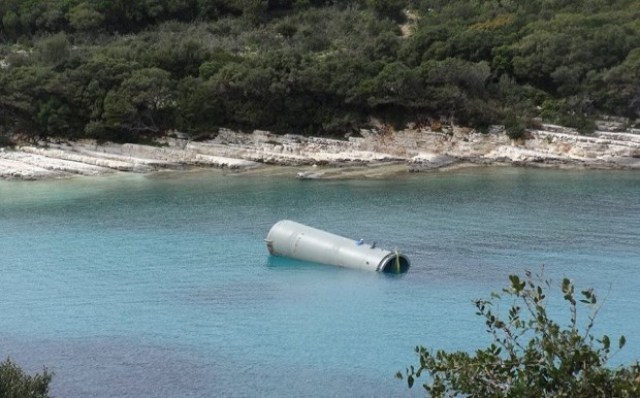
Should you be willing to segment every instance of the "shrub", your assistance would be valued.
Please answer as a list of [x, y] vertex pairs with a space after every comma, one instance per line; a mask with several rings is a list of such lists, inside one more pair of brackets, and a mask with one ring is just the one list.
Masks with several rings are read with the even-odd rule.
[[45, 369], [42, 374], [36, 374], [32, 376], [27, 374], [12, 361], [7, 359], [0, 364], [0, 397], [5, 398], [49, 398], [49, 384], [52, 378], [52, 374]]
[[505, 130], [509, 138], [516, 140], [524, 137], [526, 130], [526, 124], [524, 120], [520, 118], [513, 112], [509, 112], [504, 120]]
[[[422, 386], [431, 397], [457, 396], [484, 397], [637, 397], [640, 393], [640, 362], [627, 367], [609, 368], [606, 364], [610, 356], [625, 345], [625, 336], [620, 337], [614, 350], [609, 336], [595, 337], [593, 331], [594, 321], [600, 308], [593, 289], [586, 289], [577, 294], [573, 283], [568, 278], [562, 279], [561, 290], [564, 301], [569, 307], [570, 319], [566, 327], [552, 319], [547, 309], [547, 291], [551, 285], [549, 281], [542, 278], [542, 273], [534, 276], [528, 271], [524, 280], [515, 274], [510, 276], [510, 285], [499, 294], [494, 292], [489, 299], [475, 300], [478, 315], [482, 317], [494, 341], [490, 346], [474, 353], [458, 352], [432, 351], [420, 346], [415, 349], [419, 357], [419, 366], [410, 366], [405, 372], [409, 388], [422, 373], [428, 373], [429, 378]], [[578, 321], [578, 309], [584, 306], [591, 311], [586, 324], [582, 326]], [[501, 314], [500, 305], [504, 301], [509, 302], [507, 314]], [[402, 378], [402, 373], [398, 372], [397, 377]]]

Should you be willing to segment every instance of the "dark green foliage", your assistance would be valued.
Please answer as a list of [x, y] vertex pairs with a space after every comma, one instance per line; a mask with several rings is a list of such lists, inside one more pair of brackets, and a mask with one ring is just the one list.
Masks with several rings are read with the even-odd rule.
[[50, 397], [48, 389], [52, 378], [52, 374], [44, 370], [42, 374], [28, 375], [11, 360], [9, 358], [0, 364], [0, 397], [5, 398], [46, 398]]
[[68, 14], [69, 24], [71, 28], [77, 31], [84, 31], [89, 32], [101, 29], [105, 20], [105, 15], [97, 10], [94, 4], [83, 2], [70, 9]]
[[593, 74], [591, 85], [593, 87], [596, 104], [610, 113], [618, 113], [624, 116], [632, 118], [636, 118], [640, 117], [640, 81], [640, 47], [630, 51], [622, 63], [612, 68], [601, 74]]
[[339, 134], [365, 126], [372, 117], [401, 127], [408, 121], [441, 119], [482, 129], [493, 123], [505, 124], [513, 137], [520, 135], [522, 124], [536, 116], [588, 132], [594, 128], [593, 119], [602, 113], [636, 118], [640, 116], [640, 43], [640, 4], [633, 0], [550, 1], [386, 0], [194, 0], [105, 1], [95, 0], [4, 0], [0, 4], [0, 132], [30, 137], [60, 136], [136, 140], [177, 128], [192, 132], [207, 132], [221, 126], [316, 134]]
[[520, 117], [513, 112], [508, 112], [504, 119], [504, 124], [506, 133], [510, 138], [515, 140], [523, 138], [525, 134], [526, 130], [526, 122]]
[[[637, 397], [640, 393], [640, 362], [624, 367], [611, 368], [607, 366], [608, 359], [625, 345], [626, 340], [623, 335], [614, 343], [608, 335], [595, 336], [593, 330], [595, 319], [600, 307], [595, 294], [591, 288], [577, 292], [573, 283], [565, 277], [560, 285], [560, 294], [568, 308], [569, 319], [566, 325], [553, 319], [548, 310], [549, 296], [558, 294], [551, 290], [549, 281], [528, 272], [523, 280], [517, 275], [510, 275], [510, 285], [500, 293], [493, 293], [490, 299], [476, 300], [477, 315], [483, 318], [488, 332], [493, 340], [491, 345], [472, 354], [465, 352], [432, 351], [424, 347], [415, 347], [420, 361], [418, 366], [410, 366], [405, 374], [410, 388], [424, 372], [429, 376], [423, 386], [430, 397], [470, 396], [475, 397], [565, 397], [569, 398], [592, 397]], [[578, 312], [585, 308], [588, 312], [585, 322], [579, 322]], [[397, 377], [404, 378], [399, 371]]]
[[10, 137], [0, 133], [0, 148], [5, 147], [13, 147], [15, 144]]
[[53, 66], [57, 66], [62, 64], [69, 58], [70, 52], [70, 44], [65, 33], [57, 33], [41, 40], [37, 43], [36, 48], [37, 59], [41, 64]]
[[173, 83], [168, 72], [158, 68], [146, 68], [136, 70], [116, 88], [109, 90], [105, 96], [103, 117], [107, 127], [118, 130], [128, 132], [132, 135], [141, 134], [158, 134], [169, 129], [175, 102], [175, 92], [173, 88]]
[[575, 128], [580, 132], [584, 134], [592, 133], [595, 129], [595, 122], [592, 116], [593, 113], [592, 104], [589, 100], [584, 98], [574, 96], [558, 100], [548, 100], [543, 102], [541, 106], [541, 116], [546, 119], [561, 125]]
[[371, 7], [378, 17], [389, 18], [399, 22], [401, 22], [405, 19], [404, 15], [403, 10], [406, 5], [406, 2], [402, 0], [367, 0], [367, 4]]

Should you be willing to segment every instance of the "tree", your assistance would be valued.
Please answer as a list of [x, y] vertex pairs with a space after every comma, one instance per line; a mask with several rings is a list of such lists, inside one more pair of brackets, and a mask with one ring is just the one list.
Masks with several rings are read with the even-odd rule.
[[[510, 286], [504, 289], [501, 294], [493, 293], [490, 299], [475, 300], [477, 314], [483, 318], [494, 342], [488, 347], [477, 351], [473, 355], [466, 352], [431, 351], [421, 346], [416, 348], [420, 363], [417, 367], [411, 366], [405, 371], [409, 388], [425, 371], [430, 377], [423, 385], [427, 393], [434, 397], [456, 396], [487, 397], [636, 397], [640, 394], [640, 362], [627, 367], [607, 368], [608, 359], [625, 345], [625, 337], [621, 335], [614, 351], [609, 336], [595, 337], [593, 331], [594, 322], [600, 307], [593, 289], [586, 289], [577, 294], [573, 282], [565, 277], [561, 282], [562, 296], [569, 309], [570, 319], [566, 327], [552, 319], [547, 307], [550, 281], [543, 279], [542, 272], [535, 276], [528, 271], [523, 281], [516, 275], [510, 275]], [[585, 324], [578, 322], [578, 309], [583, 307], [589, 309], [590, 313]], [[507, 314], [502, 314], [498, 305], [505, 300], [510, 301]], [[402, 374], [398, 372], [397, 377], [402, 378]]]
[[10, 36], [17, 36], [20, 29], [20, 19], [18, 15], [13, 11], [8, 11], [2, 18], [1, 20], [4, 33]]
[[21, 67], [8, 69], [6, 73], [0, 74], [0, 128], [10, 134], [20, 133], [34, 139], [42, 134], [35, 117], [40, 110], [41, 101], [51, 97], [51, 87], [57, 77], [49, 68], [41, 67]]
[[27, 374], [12, 361], [7, 359], [0, 364], [0, 397], [5, 398], [49, 398], [49, 384], [52, 378], [52, 374], [45, 369], [42, 374], [36, 374], [32, 376]]
[[72, 8], [69, 12], [68, 18], [71, 26], [78, 31], [86, 31], [88, 32], [98, 30], [101, 28], [104, 21], [104, 15], [96, 10], [88, 3], [83, 2]]
[[158, 68], [138, 69], [132, 73], [131, 77], [123, 81], [119, 88], [108, 91], [104, 100], [104, 112], [103, 116], [108, 126], [134, 135], [134, 139], [137, 135], [146, 134], [157, 134], [167, 130], [172, 123], [173, 112], [175, 105], [175, 95], [172, 81], [168, 72]]
[[[508, 124], [511, 136], [521, 134], [523, 124], [535, 117], [590, 133], [595, 126], [593, 119], [604, 113], [636, 119], [640, 114], [639, 62], [640, 46], [639, 1], [623, 0], [381, 0], [1, 0], [0, 5], [0, 127], [3, 133], [32, 139], [54, 136], [128, 139], [178, 128], [187, 131], [209, 130], [214, 126], [330, 135], [364, 127], [374, 118], [391, 121], [398, 127], [408, 120], [439, 119], [482, 129], [492, 124]], [[412, 34], [404, 37], [399, 23], [410, 17]], [[510, 111], [519, 117], [505, 120]]]
[[71, 46], [65, 33], [57, 33], [40, 41], [36, 47], [39, 60], [44, 64], [55, 66], [63, 63], [70, 55], [70, 48]]
[[592, 85], [596, 94], [597, 101], [601, 102], [600, 106], [615, 114], [616, 113], [632, 118], [640, 117], [640, 88], [637, 83], [640, 76], [640, 48], [630, 51], [624, 62], [617, 66], [597, 75], [593, 80]]
[[373, 9], [379, 17], [384, 18], [386, 17], [399, 22], [404, 22], [405, 16], [403, 12], [403, 8], [406, 2], [402, 0], [368, 0], [367, 2], [369, 6], [373, 8]]

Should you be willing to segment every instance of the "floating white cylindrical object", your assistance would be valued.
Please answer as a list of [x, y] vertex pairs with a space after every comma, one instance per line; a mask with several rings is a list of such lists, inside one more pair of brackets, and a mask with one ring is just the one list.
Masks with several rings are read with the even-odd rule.
[[265, 240], [269, 251], [271, 255], [289, 257], [301, 260], [344, 267], [390, 273], [402, 273], [407, 271], [410, 264], [408, 258], [400, 253], [382, 249], [375, 246], [375, 243], [365, 243], [361, 240], [354, 240], [288, 220], [282, 220], [275, 224], [270, 230]]

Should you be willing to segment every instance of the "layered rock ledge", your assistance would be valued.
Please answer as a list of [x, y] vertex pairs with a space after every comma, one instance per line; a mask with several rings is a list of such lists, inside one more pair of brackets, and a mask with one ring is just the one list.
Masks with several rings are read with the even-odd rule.
[[344, 140], [293, 135], [278, 135], [263, 131], [255, 131], [250, 134], [221, 129], [214, 139], [196, 142], [180, 135], [161, 139], [154, 145], [103, 143], [87, 140], [68, 142], [42, 142], [37, 145], [21, 145], [12, 149], [0, 148], [0, 178], [26, 180], [69, 177], [76, 175], [90, 176], [123, 172], [146, 173], [155, 171], [199, 167], [215, 167], [241, 171], [258, 170], [268, 165], [289, 166], [287, 173], [302, 178], [325, 178], [376, 177], [398, 172], [438, 170], [469, 165], [505, 164], [544, 167], [573, 167], [627, 169], [640, 169], [640, 131], [598, 131], [590, 135], [581, 135], [571, 129], [545, 124], [542, 129], [529, 131], [525, 140], [512, 140], [498, 128], [486, 134], [463, 128], [453, 127], [435, 131], [428, 129], [409, 129], [398, 131], [361, 130], [359, 137], [351, 136]]

